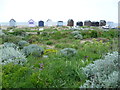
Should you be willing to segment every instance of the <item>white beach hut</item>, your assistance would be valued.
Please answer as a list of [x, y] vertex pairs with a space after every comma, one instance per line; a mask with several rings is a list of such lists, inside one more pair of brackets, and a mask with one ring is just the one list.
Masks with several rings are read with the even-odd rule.
[[53, 23], [51, 19], [48, 19], [46, 22], [46, 26], [50, 26], [48, 27], [53, 26]]

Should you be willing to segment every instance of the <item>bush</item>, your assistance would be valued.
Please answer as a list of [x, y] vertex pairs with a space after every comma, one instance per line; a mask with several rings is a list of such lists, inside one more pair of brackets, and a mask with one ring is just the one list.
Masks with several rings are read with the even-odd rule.
[[34, 87], [30, 81], [30, 75], [32, 74], [31, 71], [32, 73], [32, 68], [24, 66], [23, 66], [16, 64], [16, 65], [11, 63], [10, 64], [4, 65], [2, 68], [3, 72], [2, 73], [2, 88], [34, 88]]
[[46, 44], [48, 45], [52, 45], [54, 43], [51, 41], [47, 41]]
[[26, 41], [22, 40], [18, 42], [18, 45], [21, 50], [23, 47], [24, 47], [29, 45], [30, 44]]
[[80, 34], [74, 36], [76, 40], [77, 39], [83, 39], [82, 35]]
[[23, 51], [26, 56], [31, 55], [39, 57], [43, 54], [44, 51], [43, 48], [39, 47], [38, 45], [32, 44], [28, 46], [26, 46], [24, 47], [22, 51]]
[[39, 37], [40, 36], [35, 35], [31, 35], [28, 40], [29, 43], [32, 43], [40, 40]]
[[54, 49], [47, 49], [44, 51], [44, 55], [53, 54], [51, 53], [56, 53], [58, 51]]
[[3, 33], [1, 29], [0, 31], [0, 36], [3, 35], [5, 35], [4, 31]]
[[42, 32], [42, 36], [48, 36], [48, 32], [44, 32], [46, 31]]
[[97, 32], [96, 30], [92, 30], [90, 34], [92, 38], [97, 38], [98, 37]]
[[27, 35], [26, 34], [25, 30], [14, 30], [14, 32], [12, 32], [12, 34], [17, 36], [18, 35], [23, 36]]
[[4, 48], [7, 47], [13, 47], [14, 49], [19, 48], [13, 43], [6, 43], [8, 42], [4, 43]]
[[31, 81], [36, 88], [69, 88], [67, 87], [72, 88], [77, 88], [81, 85], [82, 81], [82, 80], [86, 79], [85, 78], [82, 73], [77, 73], [82, 71], [78, 70], [80, 69], [76, 69], [79, 67], [78, 62], [77, 64], [74, 60], [73, 62], [69, 61], [60, 60], [59, 58], [56, 58], [53, 60], [52, 56], [51, 59], [47, 59], [49, 60], [45, 63], [43, 63], [44, 68], [41, 70], [42, 69], [38, 70], [41, 72], [36, 72], [31, 75]]
[[86, 81], [83, 86], [80, 87], [83, 88], [116, 88], [120, 87], [118, 84], [118, 78], [119, 80], [118, 75], [118, 71], [117, 67], [118, 63], [118, 52], [113, 52], [112, 54], [108, 53], [108, 55], [106, 55], [104, 59], [100, 59], [96, 61], [95, 60], [93, 64], [90, 64], [84, 68], [83, 69], [84, 73], [85, 73], [89, 80]]
[[70, 33], [74, 36], [80, 34], [82, 34], [78, 31], [74, 31]]
[[71, 34], [73, 35], [75, 39], [83, 39], [82, 34], [81, 36], [81, 32], [77, 31], [73, 31]]
[[[4, 46], [0, 48], [0, 53], [1, 57], [0, 55], [1, 59], [0, 57], [1, 64], [6, 65], [4, 64], [10, 63], [19, 64], [23, 65], [26, 61], [26, 59], [23, 53], [21, 52], [16, 48], [16, 49], [10, 46], [6, 46], [5, 48]], [[11, 43], [11, 45], [12, 45], [12, 44]]]
[[63, 49], [60, 51], [63, 56], [72, 56], [76, 54], [77, 52], [75, 49], [71, 48], [66, 48], [64, 49]]
[[1, 43], [9, 42], [12, 43], [17, 44], [21, 39], [22, 41], [22, 37], [11, 35], [4, 35], [2, 36], [2, 40], [3, 42]]

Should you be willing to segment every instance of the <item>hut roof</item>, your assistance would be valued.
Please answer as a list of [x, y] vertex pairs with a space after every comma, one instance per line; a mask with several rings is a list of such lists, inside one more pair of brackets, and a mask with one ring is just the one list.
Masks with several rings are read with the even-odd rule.
[[68, 22], [71, 21], [73, 21], [73, 19], [69, 19]]
[[51, 19], [48, 19], [47, 22], [52, 21]]
[[33, 21], [35, 20], [31, 19], [27, 22], [35, 22]]
[[11, 19], [9, 22], [13, 21], [16, 22], [14, 19]]

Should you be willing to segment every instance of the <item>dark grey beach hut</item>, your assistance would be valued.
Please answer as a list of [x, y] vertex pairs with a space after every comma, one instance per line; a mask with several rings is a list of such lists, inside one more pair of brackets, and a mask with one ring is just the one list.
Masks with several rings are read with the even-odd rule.
[[83, 26], [83, 22], [82, 21], [78, 21], [76, 24], [76, 26]]
[[38, 22], [38, 26], [40, 27], [44, 27], [44, 20], [43, 22], [42, 20]]
[[91, 21], [91, 26], [95, 26], [98, 27], [99, 26], [99, 22], [97, 21], [93, 21], [92, 23]]
[[69, 19], [67, 23], [67, 26], [74, 26], [74, 22], [73, 19]]
[[9, 24], [11, 27], [15, 27], [16, 25], [16, 21], [13, 19], [12, 18], [9, 22]]
[[84, 26], [91, 26], [91, 21], [90, 20], [86, 20], [85, 22], [84, 20]]
[[59, 27], [63, 26], [63, 21], [58, 21], [57, 24], [58, 28]]
[[100, 25], [101, 26], [105, 26], [106, 25], [106, 21], [104, 20], [100, 20], [99, 26]]

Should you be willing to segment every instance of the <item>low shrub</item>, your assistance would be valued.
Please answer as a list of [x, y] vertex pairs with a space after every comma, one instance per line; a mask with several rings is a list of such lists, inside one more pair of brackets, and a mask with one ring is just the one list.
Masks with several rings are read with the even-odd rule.
[[22, 40], [18, 42], [18, 45], [21, 50], [23, 47], [24, 47], [29, 45], [30, 44], [26, 41]]
[[2, 35], [2, 40], [3, 42], [2, 43], [8, 42], [16, 44], [21, 40], [22, 40], [22, 37], [11, 35]]
[[118, 64], [118, 52], [114, 52], [110, 54], [109, 52], [108, 55], [106, 55], [104, 59], [100, 59], [95, 61], [84, 68], [83, 69], [83, 70], [85, 74], [88, 78], [89, 80], [86, 81], [83, 86], [80, 87], [83, 88], [116, 88], [120, 87], [118, 84], [118, 78], [119, 80], [118, 76], [118, 72], [119, 74], [117, 66]]
[[76, 40], [77, 39], [83, 39], [82, 35], [80, 34], [78, 34], [74, 36]]
[[25, 30], [14, 30], [14, 32], [12, 32], [12, 34], [17, 36], [17, 35], [21, 36], [25, 36], [26, 34]]
[[67, 57], [71, 56], [74, 56], [77, 52], [75, 49], [71, 48], [66, 48], [64, 49], [63, 49], [60, 51], [63, 56], [69, 56]]
[[30, 76], [32, 73], [31, 74], [32, 68], [24, 66], [23, 66], [16, 64], [9, 63], [9, 64], [3, 66], [2, 68], [3, 72], [2, 73], [2, 88], [34, 88], [34, 84], [33, 86], [32, 83], [30, 81]]
[[56, 53], [58, 51], [54, 49], [47, 49], [44, 51], [44, 55], [53, 54], [51, 53]]
[[70, 33], [74, 36], [75, 39], [83, 39], [83, 38], [80, 31], [74, 31]]
[[26, 56], [31, 55], [39, 57], [43, 54], [44, 51], [43, 48], [39, 47], [38, 45], [32, 44], [28, 46], [25, 46], [22, 50], [23, 52]]
[[54, 43], [51, 41], [47, 41], [46, 44], [48, 45], [52, 45]]
[[[23, 65], [26, 61], [26, 59], [23, 53], [16, 48], [16, 49], [10, 46], [6, 46], [5, 48], [4, 46], [0, 48], [0, 53], [1, 57], [0, 55], [1, 59], [0, 57], [1, 64], [5, 65], [6, 64], [10, 63], [19, 64]], [[12, 45], [12, 44], [11, 43], [11, 45]]]
[[35, 35], [31, 35], [27, 40], [29, 43], [33, 43], [40, 40], [39, 36]]
[[74, 36], [82, 33], [79, 31], [74, 31], [70, 33]]
[[9, 43], [7, 42], [3, 44], [4, 49], [6, 47], [13, 47], [14, 49], [19, 48], [13, 43]]

